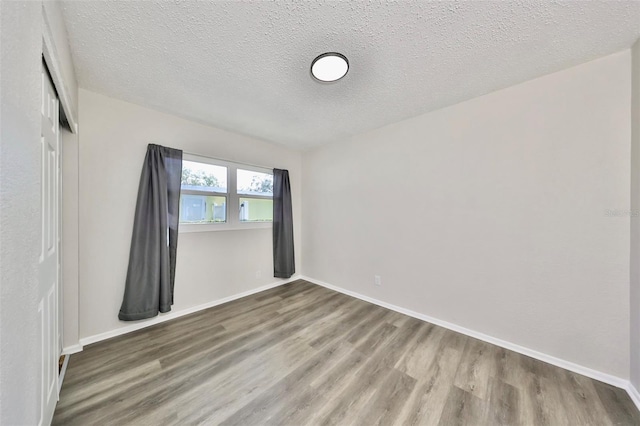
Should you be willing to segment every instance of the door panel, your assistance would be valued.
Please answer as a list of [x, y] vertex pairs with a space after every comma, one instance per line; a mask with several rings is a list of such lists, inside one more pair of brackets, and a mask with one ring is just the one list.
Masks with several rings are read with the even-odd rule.
[[43, 64], [42, 75], [42, 90], [41, 177], [41, 248], [39, 268], [39, 296], [38, 313], [40, 328], [41, 355], [40, 384], [40, 424], [50, 424], [58, 397], [58, 358], [60, 353], [58, 323], [59, 255], [59, 244], [58, 240], [59, 228], [58, 218], [59, 204], [59, 105], [54, 87]]

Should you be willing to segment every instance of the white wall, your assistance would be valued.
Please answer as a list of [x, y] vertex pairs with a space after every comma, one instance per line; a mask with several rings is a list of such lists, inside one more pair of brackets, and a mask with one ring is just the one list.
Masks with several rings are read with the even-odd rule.
[[[87, 338], [114, 331], [131, 324], [119, 321], [117, 317], [123, 295], [139, 178], [147, 144], [155, 143], [206, 156], [247, 163], [289, 169], [292, 188], [297, 271], [300, 267], [301, 226], [300, 201], [300, 153], [248, 137], [210, 127], [81, 89], [79, 97], [81, 127], [80, 140], [80, 338]], [[174, 313], [279, 281], [273, 277], [271, 228], [254, 230], [183, 233], [179, 234]], [[262, 270], [262, 278], [256, 278], [257, 270]]]
[[[320, 148], [303, 156], [303, 274], [309, 277], [622, 378], [629, 378], [629, 216], [607, 217], [604, 210], [629, 210], [630, 172], [630, 54], [629, 50]], [[382, 276], [382, 287], [374, 287], [374, 274]]]
[[0, 281], [1, 285], [0, 306], [0, 425], [36, 424], [38, 420], [39, 360], [40, 350], [37, 319], [38, 279], [38, 262], [40, 238], [40, 135], [42, 16], [40, 2], [11, 2], [1, 1], [0, 6], [0, 226]]
[[631, 321], [631, 382], [637, 390], [640, 390], [640, 215], [640, 94], [640, 40], [638, 40], [632, 48], [632, 91], [631, 130], [632, 134], [631, 149], [631, 206], [633, 214], [631, 218], [631, 277], [630, 299]]

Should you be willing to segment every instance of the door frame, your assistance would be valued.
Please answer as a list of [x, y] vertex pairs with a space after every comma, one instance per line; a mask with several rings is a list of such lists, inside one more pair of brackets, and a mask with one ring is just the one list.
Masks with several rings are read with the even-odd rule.
[[[68, 77], [63, 70], [61, 57], [55, 43], [56, 38], [52, 29], [46, 8], [45, 3], [41, 5], [42, 27], [42, 53], [43, 67], [47, 70], [58, 98], [60, 113], [63, 114], [69, 127], [64, 126], [58, 121], [57, 143], [58, 147], [57, 186], [58, 197], [57, 216], [58, 238], [56, 242], [58, 251], [58, 259], [57, 272], [58, 286], [56, 298], [58, 309], [56, 320], [57, 325], [56, 346], [57, 355], [62, 352], [64, 328], [63, 322], [64, 314], [63, 296], [65, 287], [64, 282], [63, 264], [64, 258], [63, 247], [64, 235], [62, 227], [63, 219], [63, 195], [62, 168], [63, 160], [63, 139], [62, 132], [64, 128], [74, 134], [78, 134], [78, 119], [70, 89], [65, 84], [64, 77]], [[61, 382], [59, 374], [55, 391], [58, 400]], [[66, 42], [65, 39], [58, 42]]]
[[42, 55], [49, 71], [53, 84], [58, 94], [59, 100], [68, 122], [71, 131], [74, 135], [78, 133], [78, 123], [76, 114], [73, 109], [71, 100], [70, 91], [64, 83], [61, 62], [55, 46], [53, 33], [43, 4], [42, 9], [43, 28], [42, 33]]
[[[50, 23], [49, 15], [54, 19], [57, 10], [45, 2], [41, 5], [42, 27], [42, 57], [50, 78], [57, 93], [61, 111], [64, 115], [68, 126], [60, 126], [59, 139], [58, 143], [60, 156], [59, 161], [60, 168], [59, 199], [60, 204], [59, 215], [59, 294], [59, 308], [60, 334], [64, 335], [64, 313], [66, 309], [78, 309], [78, 307], [65, 306], [63, 302], [63, 295], [66, 289], [64, 268], [65, 260], [64, 244], [63, 211], [63, 199], [64, 183], [62, 179], [64, 151], [64, 132], [69, 130], [71, 134], [77, 135], [79, 131], [77, 113], [72, 100], [71, 92], [64, 79], [65, 75], [61, 57], [55, 43], [56, 39]], [[82, 346], [78, 349], [64, 352], [66, 355], [82, 350]], [[64, 349], [64, 336], [62, 336], [61, 349]], [[64, 43], [66, 39], [57, 41]], [[77, 274], [77, 270], [72, 272]]]

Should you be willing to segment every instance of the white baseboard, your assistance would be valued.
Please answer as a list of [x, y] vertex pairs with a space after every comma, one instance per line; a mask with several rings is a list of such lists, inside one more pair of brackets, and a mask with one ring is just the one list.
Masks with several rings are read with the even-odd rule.
[[143, 320], [109, 331], [80, 339], [80, 347], [125, 334], [135, 331], [190, 314], [248, 296], [298, 280], [300, 277], [296, 275], [289, 279], [276, 282], [220, 299], [177, 311], [173, 311], [147, 320]]
[[[565, 360], [500, 339], [445, 321], [422, 314], [385, 302], [306, 276], [297, 275], [289, 279], [273, 283], [224, 298], [178, 311], [172, 312], [147, 320], [103, 333], [81, 339], [79, 344], [63, 348], [63, 353], [68, 355], [82, 351], [84, 346], [144, 328], [245, 297], [301, 279], [359, 299], [451, 330], [539, 360], [617, 387], [625, 390], [640, 411], [640, 393], [628, 380], [602, 372]], [[69, 356], [65, 361], [67, 364]]]
[[631, 382], [629, 382], [627, 387], [626, 389], [631, 399], [639, 410], [640, 410], [640, 394], [636, 388], [635, 388]]
[[[439, 326], [504, 348], [542, 361], [559, 367], [626, 390], [628, 391], [630, 384], [628, 380], [624, 379], [602, 372], [568, 361], [503, 340], [445, 321], [422, 314], [391, 304], [348, 290], [330, 284], [307, 276], [302, 276], [301, 279], [362, 300]], [[634, 401], [639, 408], [638, 402]]]
[[71, 345], [63, 348], [62, 353], [62, 355], [69, 355], [80, 352], [84, 349], [82, 345], [78, 343], [78, 344]]

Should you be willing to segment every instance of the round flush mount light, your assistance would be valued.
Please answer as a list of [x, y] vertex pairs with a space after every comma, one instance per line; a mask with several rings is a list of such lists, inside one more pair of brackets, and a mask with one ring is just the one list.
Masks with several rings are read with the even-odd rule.
[[347, 73], [349, 69], [349, 63], [346, 57], [340, 53], [332, 52], [328, 52], [320, 55], [314, 59], [311, 65], [311, 73], [314, 78], [322, 82], [334, 82], [344, 77]]

